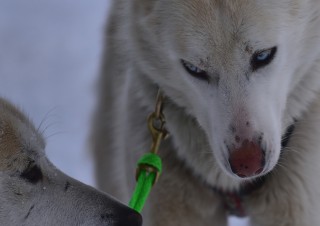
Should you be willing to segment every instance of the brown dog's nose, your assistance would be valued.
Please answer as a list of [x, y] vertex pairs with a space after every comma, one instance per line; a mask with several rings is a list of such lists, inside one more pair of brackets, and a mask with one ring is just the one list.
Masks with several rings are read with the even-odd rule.
[[241, 147], [232, 151], [229, 158], [229, 162], [232, 170], [234, 174], [238, 175], [240, 177], [244, 178], [256, 175], [262, 172], [265, 164], [265, 160], [263, 151], [260, 146], [255, 143], [251, 141], [246, 140], [242, 143]]

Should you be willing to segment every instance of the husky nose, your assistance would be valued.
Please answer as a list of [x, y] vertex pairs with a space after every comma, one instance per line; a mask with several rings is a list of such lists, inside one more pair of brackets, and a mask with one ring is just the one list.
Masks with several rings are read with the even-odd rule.
[[[93, 204], [97, 204], [101, 202], [102, 206], [101, 207], [102, 213], [100, 213], [100, 219], [99, 219], [102, 223], [103, 224], [98, 224], [96, 225], [113, 226], [142, 226], [142, 216], [136, 211], [123, 204], [107, 194], [102, 194], [98, 195], [92, 194], [96, 196], [93, 200]], [[103, 200], [103, 202], [100, 201]]]
[[106, 223], [106, 226], [142, 226], [142, 217], [139, 213], [132, 209], [115, 200], [112, 200], [112, 202], [108, 204], [110, 211], [111, 209], [111, 213], [102, 214], [101, 217], [104, 223]]
[[[134, 210], [125, 208], [126, 209], [122, 209], [122, 211], [119, 211], [117, 218], [117, 220], [113, 222], [114, 223], [109, 225], [112, 226], [142, 226], [142, 218], [140, 214]], [[107, 225], [109, 226], [108, 223]]]
[[240, 148], [233, 150], [231, 154], [230, 153], [229, 161], [231, 168], [234, 174], [238, 175], [239, 177], [244, 178], [260, 174], [263, 170], [265, 164], [265, 160], [264, 153], [260, 146], [255, 143], [251, 141], [245, 140], [242, 144]]

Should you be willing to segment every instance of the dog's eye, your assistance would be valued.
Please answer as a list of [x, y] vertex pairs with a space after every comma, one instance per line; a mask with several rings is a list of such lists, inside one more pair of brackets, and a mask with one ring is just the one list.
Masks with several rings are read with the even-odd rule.
[[209, 78], [210, 78], [208, 74], [203, 70], [184, 60], [181, 60], [181, 62], [186, 71], [191, 75], [196, 78], [204, 80], [209, 82]]
[[20, 174], [21, 178], [25, 179], [31, 183], [35, 184], [36, 183], [41, 180], [42, 180], [43, 176], [41, 169], [36, 165], [31, 165]]
[[272, 61], [277, 51], [277, 47], [274, 47], [269, 49], [258, 51], [257, 52], [253, 54], [251, 61], [251, 66], [253, 71], [254, 71], [267, 65]]

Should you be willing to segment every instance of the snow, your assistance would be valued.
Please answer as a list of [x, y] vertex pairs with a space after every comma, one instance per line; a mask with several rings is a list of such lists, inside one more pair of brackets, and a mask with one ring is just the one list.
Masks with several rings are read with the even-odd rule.
[[[41, 128], [44, 132], [47, 142], [46, 152], [50, 160], [59, 168], [69, 175], [83, 182], [94, 186], [93, 165], [88, 145], [91, 115], [95, 104], [95, 84], [98, 73], [102, 46], [102, 33], [109, 4], [109, 0], [30, 0], [26, 1], [18, 0], [0, 0], [0, 96], [4, 96], [23, 109], [37, 125], [41, 124]], [[248, 225], [232, 217], [231, 226], [243, 226]]]

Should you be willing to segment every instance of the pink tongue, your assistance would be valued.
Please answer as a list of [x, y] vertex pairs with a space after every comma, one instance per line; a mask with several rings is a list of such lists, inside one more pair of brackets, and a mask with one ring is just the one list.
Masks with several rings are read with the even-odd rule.
[[245, 140], [240, 148], [233, 150], [230, 156], [229, 161], [232, 171], [238, 176], [243, 178], [253, 176], [258, 174], [262, 172], [264, 165], [264, 157], [263, 152], [259, 145], [258, 145], [251, 141]]

